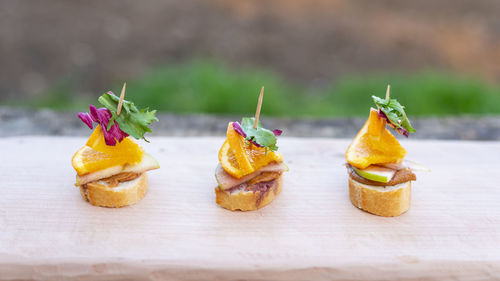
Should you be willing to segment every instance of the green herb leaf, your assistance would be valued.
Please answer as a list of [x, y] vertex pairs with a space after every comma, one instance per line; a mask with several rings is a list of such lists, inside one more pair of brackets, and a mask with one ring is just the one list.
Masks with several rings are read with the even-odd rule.
[[242, 118], [241, 126], [246, 134], [246, 140], [249, 141], [254, 142], [263, 147], [272, 151], [278, 151], [278, 146], [276, 146], [277, 140], [275, 134], [270, 130], [263, 128], [259, 120], [256, 130], [253, 126], [254, 126], [255, 118]]
[[387, 100], [374, 96], [372, 96], [374, 102], [379, 108], [387, 117], [388, 121], [392, 124], [395, 129], [403, 129], [409, 134], [417, 131], [412, 127], [410, 122], [406, 115], [404, 108], [396, 99], [391, 99]]
[[154, 121], [159, 121], [155, 116], [156, 110], [151, 111], [147, 108], [140, 110], [131, 102], [124, 100], [122, 104], [120, 115], [115, 114], [120, 98], [112, 93], [108, 92], [99, 97], [98, 101], [105, 107], [111, 111], [112, 117], [108, 125], [108, 130], [116, 122], [122, 131], [137, 139], [143, 139], [147, 141], [144, 136], [146, 132], [151, 132], [149, 125]]

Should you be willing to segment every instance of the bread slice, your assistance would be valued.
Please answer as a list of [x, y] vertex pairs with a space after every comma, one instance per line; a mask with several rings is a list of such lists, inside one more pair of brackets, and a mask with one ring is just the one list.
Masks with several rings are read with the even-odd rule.
[[82, 197], [91, 204], [96, 206], [117, 208], [134, 204], [141, 200], [147, 192], [148, 185], [148, 181], [146, 173], [142, 173], [139, 177], [129, 181], [121, 182], [115, 187], [109, 187], [107, 183], [102, 181], [91, 182], [80, 186], [79, 187]]
[[404, 182], [393, 186], [374, 186], [361, 183], [349, 177], [349, 187], [350, 199], [353, 205], [367, 212], [377, 215], [387, 217], [391, 217], [400, 215], [408, 210], [410, 206], [411, 196], [411, 181]]
[[275, 180], [274, 184], [270, 187], [268, 191], [263, 194], [259, 191], [251, 192], [253, 191], [244, 191], [230, 192], [224, 191], [217, 187], [215, 189], [216, 199], [216, 203], [222, 207], [233, 211], [237, 210], [244, 211], [250, 211], [259, 209], [267, 205], [274, 200], [275, 197], [281, 192], [282, 184], [282, 176], [281, 176]]

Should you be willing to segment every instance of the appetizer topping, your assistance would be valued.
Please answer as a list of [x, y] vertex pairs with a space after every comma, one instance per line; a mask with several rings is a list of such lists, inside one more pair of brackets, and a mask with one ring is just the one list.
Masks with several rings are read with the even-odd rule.
[[129, 135], [120, 129], [119, 125], [115, 123], [110, 123], [111, 117], [112, 119], [112, 114], [110, 110], [106, 108], [101, 108], [97, 109], [94, 105], [89, 105], [89, 113], [78, 113], [78, 117], [91, 129], [93, 129], [93, 124], [94, 122], [98, 124], [102, 130], [105, 141], [107, 145], [112, 146], [116, 145], [117, 141], [120, 142]]
[[108, 187], [116, 187], [120, 184], [119, 183], [133, 180], [140, 176], [142, 174], [130, 172], [123, 172], [125, 173], [120, 173], [116, 175], [106, 178], [99, 180], [106, 183]]
[[388, 124], [400, 134], [407, 137], [412, 133], [417, 132], [411, 125], [409, 119], [408, 119], [404, 110], [405, 107], [400, 104], [396, 99], [383, 99], [372, 95], [373, 100], [379, 109], [378, 113], [381, 118], [385, 119]]
[[397, 171], [392, 169], [371, 165], [373, 166], [370, 166], [365, 169], [359, 169], [355, 167], [352, 167], [353, 171], [360, 176], [370, 180], [386, 183], [390, 181], [396, 172]]
[[159, 120], [155, 117], [156, 111], [149, 111], [148, 108], [140, 110], [131, 102], [124, 99], [119, 116], [117, 110], [120, 99], [111, 92], [109, 92], [102, 95], [98, 100], [104, 107], [98, 109], [92, 105], [89, 106], [89, 113], [79, 113], [78, 116], [90, 129], [93, 129], [93, 122], [97, 123], [100, 127], [103, 133], [106, 145], [111, 146], [115, 146], [117, 142], [120, 143], [129, 135], [137, 139], [143, 139], [147, 141], [143, 135], [147, 132], [151, 132], [151, 130], [148, 126], [154, 121], [158, 121]]
[[278, 150], [276, 137], [282, 134], [282, 130], [275, 130], [273, 131], [263, 128], [259, 120], [263, 97], [264, 87], [262, 87], [260, 93], [255, 116], [254, 118], [242, 118], [241, 124], [237, 122], [229, 122], [227, 130], [227, 137], [219, 152], [219, 161], [223, 169], [233, 178], [240, 179], [257, 171], [273, 162], [282, 162], [282, 155], [275, 152]]
[[388, 163], [398, 163], [402, 162], [406, 154], [406, 150], [400, 145], [398, 141], [385, 126], [385, 121], [379, 117], [377, 110], [371, 109], [369, 117], [363, 127], [358, 133], [348, 148], [345, 155], [347, 162], [358, 169], [364, 169], [373, 164]]
[[272, 162], [282, 162], [282, 155], [273, 151], [269, 151], [263, 147], [259, 147], [251, 143], [246, 141], [244, 137], [238, 133], [234, 128], [234, 123], [229, 123], [227, 131], [227, 138], [219, 152], [219, 161], [221, 165], [227, 173], [236, 178], [241, 178], [256, 171]]
[[412, 181], [416, 181], [416, 175], [409, 169], [404, 169], [396, 171], [394, 175], [390, 181], [386, 183], [372, 180], [363, 177], [356, 173], [351, 165], [348, 164], [347, 167], [349, 175], [353, 179], [363, 184], [375, 186], [392, 186], [400, 184], [405, 182]]
[[105, 130], [101, 129], [99, 124], [87, 141], [86, 145], [97, 151], [104, 153], [111, 156], [123, 157], [126, 155], [127, 159], [129, 159], [130, 163], [135, 163], [141, 161], [142, 157], [144, 153], [142, 148], [131, 138], [125, 138], [114, 146], [108, 146], [103, 135]]
[[[218, 165], [217, 170], [216, 168], [215, 176], [219, 186], [222, 190], [226, 190], [243, 183], [253, 181], [255, 182], [254, 177], [262, 179], [261, 175], [263, 174], [272, 173], [277, 174], [281, 174], [286, 171], [288, 171], [288, 167], [283, 163], [271, 163], [268, 165], [263, 167], [257, 171], [238, 179], [232, 176], [223, 169], [221, 165]], [[259, 180], [257, 179], [257, 183]]]
[[283, 131], [276, 129], [272, 131], [264, 128], [259, 121], [257, 124], [257, 128], [254, 128], [255, 118], [242, 118], [241, 126], [238, 122], [233, 122], [233, 127], [235, 131], [245, 139], [245, 140], [258, 147], [263, 147], [272, 151], [276, 151], [279, 149], [276, 145], [276, 136], [280, 136]]
[[111, 92], [108, 92], [99, 97], [98, 101], [112, 113], [112, 117], [107, 128], [108, 131], [113, 124], [117, 123], [122, 131], [137, 139], [143, 139], [147, 141], [143, 135], [147, 132], [151, 132], [151, 130], [148, 126], [154, 121], [159, 121], [155, 116], [156, 110], [149, 111], [149, 108], [139, 110], [131, 101], [123, 100], [121, 111], [119, 115], [117, 115], [117, 110], [120, 98]]

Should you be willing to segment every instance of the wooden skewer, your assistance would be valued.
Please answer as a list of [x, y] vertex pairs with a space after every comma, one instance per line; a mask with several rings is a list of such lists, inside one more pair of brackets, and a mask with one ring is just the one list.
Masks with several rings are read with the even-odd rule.
[[124, 96], [126, 88], [126, 82], [124, 82], [122, 90], [120, 96], [120, 98], [117, 109], [117, 115], [120, 115], [121, 110], [124, 98]]
[[257, 129], [257, 127], [260, 115], [261, 108], [263, 99], [264, 87], [265, 86], [262, 86], [259, 97], [258, 102], [257, 109], [256, 109], [254, 125], [254, 129]]
[[[381, 125], [381, 133], [378, 135], [381, 135], [385, 133], [385, 128], [387, 123], [385, 118], [382, 119], [383, 125], [382, 127]], [[389, 100], [390, 98], [390, 84], [388, 84], [386, 92], [386, 100]], [[377, 110], [380, 110], [379, 106], [377, 104]]]

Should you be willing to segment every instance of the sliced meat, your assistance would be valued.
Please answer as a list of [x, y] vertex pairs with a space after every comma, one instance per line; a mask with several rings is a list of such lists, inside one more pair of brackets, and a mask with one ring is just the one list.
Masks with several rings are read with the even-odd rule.
[[[227, 190], [239, 185], [243, 183], [246, 183], [251, 180], [259, 176], [264, 173], [270, 172], [274, 173], [278, 173], [280, 176], [283, 172], [288, 170], [287, 166], [283, 163], [278, 163], [274, 162], [266, 166], [253, 173], [243, 177], [239, 179], [235, 178], [230, 175], [222, 168], [220, 164], [218, 166], [216, 170], [215, 175], [217, 181], [219, 185], [222, 190]], [[268, 177], [268, 178], [272, 177], [271, 173], [263, 176], [263, 178]]]
[[369, 185], [378, 186], [393, 186], [402, 183], [410, 181], [414, 181], [416, 180], [416, 176], [411, 170], [407, 168], [399, 170], [395, 173], [391, 180], [387, 183], [380, 182], [369, 180], [360, 176], [353, 170], [351, 165], [350, 164], [346, 164], [348, 171], [350, 177], [358, 182]]
[[263, 182], [268, 182], [272, 180], [276, 179], [281, 176], [281, 173], [279, 172], [263, 172], [258, 176], [248, 181], [249, 186], [250, 185], [254, 185]]
[[273, 180], [265, 182], [261, 182], [251, 185], [248, 184], [248, 182], [242, 183], [239, 185], [235, 186], [230, 189], [225, 190], [223, 191], [229, 193], [248, 192], [257, 192], [263, 193], [267, 192], [270, 188], [274, 187], [278, 181], [277, 179], [273, 179]]
[[389, 168], [395, 170], [400, 170], [406, 168], [407, 168], [413, 171], [421, 171], [430, 172], [429, 168], [421, 164], [409, 160], [405, 160], [401, 163], [393, 163], [381, 164], [377, 164], [377, 166], [379, 166]]
[[250, 185], [246, 182], [227, 190], [224, 190], [224, 192], [229, 193], [248, 192], [257, 193], [257, 198], [256, 205], [259, 206], [263, 198], [270, 192], [274, 192], [274, 194], [277, 194], [279, 186], [279, 179], [272, 179], [274, 180], [264, 182], [260, 182], [252, 185]]
[[106, 178], [99, 180], [102, 181], [106, 183], [108, 187], [115, 187], [119, 185], [119, 183], [133, 180], [140, 176], [140, 174], [139, 173], [125, 172]]

